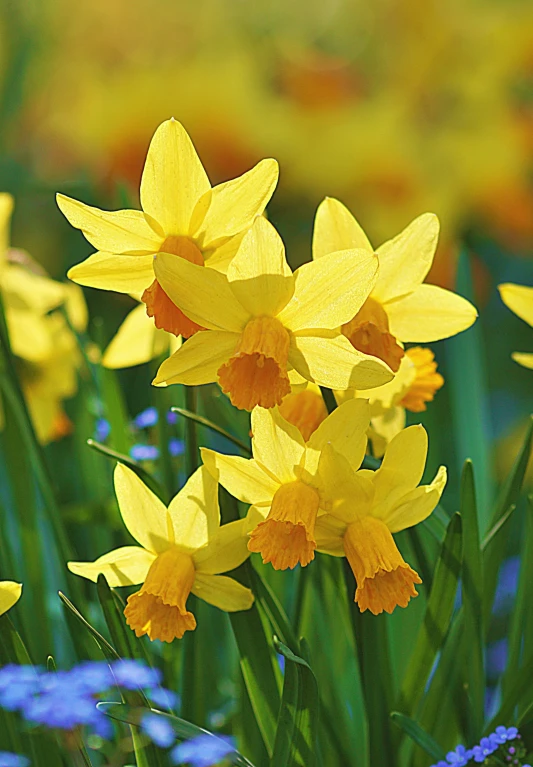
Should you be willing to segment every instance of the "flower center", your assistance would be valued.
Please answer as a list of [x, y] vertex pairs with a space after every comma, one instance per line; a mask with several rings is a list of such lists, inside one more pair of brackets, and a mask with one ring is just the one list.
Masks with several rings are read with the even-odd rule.
[[429, 349], [421, 347], [413, 347], [406, 351], [406, 354], [415, 365], [415, 379], [402, 399], [399, 404], [405, 408], [413, 412], [421, 412], [426, 410], [426, 403], [432, 401], [436, 392], [443, 386], [444, 382], [443, 376], [437, 372], [437, 363], [435, 362], [433, 352]]
[[279, 407], [279, 411], [283, 418], [297, 427], [302, 435], [303, 439], [307, 442], [312, 434], [325, 419], [328, 414], [322, 395], [310, 389], [305, 390], [288, 394], [283, 400]]
[[158, 639], [169, 643], [176, 638], [181, 638], [187, 630], [195, 630], [196, 622], [194, 615], [186, 610], [186, 602], [194, 583], [195, 575], [195, 568], [191, 557], [174, 547], [159, 555], [151, 566], [145, 581], [140, 590], [129, 597], [124, 612], [127, 623], [135, 632], [138, 637], [147, 634], [151, 640]]
[[304, 567], [313, 559], [316, 546], [314, 535], [315, 524], [320, 501], [318, 492], [313, 488], [300, 481], [296, 481], [281, 486], [274, 495], [270, 512], [266, 520], [258, 524], [251, 534], [248, 545], [249, 551], [261, 553], [264, 564], [270, 562], [276, 570], [292, 569], [299, 563]]
[[342, 332], [357, 350], [379, 358], [388, 364], [393, 372], [398, 372], [400, 362], [405, 353], [394, 337], [389, 331], [389, 323], [386, 311], [378, 301], [369, 297], [354, 318], [340, 328]]
[[[141, 299], [146, 305], [146, 312], [149, 317], [153, 317], [156, 327], [167, 331], [177, 336], [181, 335], [187, 338], [203, 328], [185, 316], [181, 310], [172, 302], [156, 279], [144, 292]], [[201, 252], [194, 242], [187, 237], [171, 235], [167, 237], [160, 248], [159, 252], [169, 253], [185, 259], [194, 264], [204, 266], [204, 259]]]
[[219, 383], [223, 391], [228, 394], [233, 405], [240, 409], [251, 410], [257, 405], [268, 409], [280, 404], [284, 396], [291, 392], [287, 371], [287, 364], [290, 342], [289, 333], [276, 318], [268, 316], [254, 317], [248, 322], [241, 335], [236, 350], [230, 359], [219, 368], [218, 373]]
[[382, 521], [373, 517], [367, 516], [359, 519], [349, 525], [344, 536], [344, 549], [357, 583], [355, 600], [362, 612], [368, 609], [375, 615], [385, 611], [391, 614], [396, 606], [406, 607], [411, 597], [418, 596], [413, 584], [421, 583], [420, 577], [403, 559], [388, 528]]

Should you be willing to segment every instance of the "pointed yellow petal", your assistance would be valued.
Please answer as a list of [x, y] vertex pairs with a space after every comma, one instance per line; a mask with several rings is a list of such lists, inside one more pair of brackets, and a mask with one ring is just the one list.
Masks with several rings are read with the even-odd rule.
[[8, 610], [19, 600], [22, 592], [22, 584], [10, 581], [0, 581], [0, 616]]
[[392, 380], [393, 374], [385, 363], [377, 358], [369, 356], [355, 350], [345, 336], [331, 334], [331, 337], [318, 336], [292, 336], [288, 362], [306, 379], [319, 385], [334, 389], [360, 389], [373, 388]]
[[174, 541], [176, 545], [190, 553], [204, 546], [217, 534], [220, 523], [220, 516], [218, 500], [218, 482], [204, 465], [193, 473], [184, 486], [172, 500], [168, 510], [171, 517], [174, 530]]
[[141, 304], [131, 311], [127, 316], [107, 348], [101, 362], [106, 368], [117, 369], [142, 364], [158, 357], [169, 349], [169, 334], [156, 328], [152, 319], [147, 316], [145, 304]]
[[229, 571], [237, 567], [248, 558], [250, 553], [248, 549], [247, 523], [244, 518], [221, 526], [216, 536], [210, 541], [208, 545], [196, 553], [193, 557], [194, 564], [197, 572], [215, 575]]
[[343, 542], [343, 538], [347, 528], [347, 524], [341, 520], [329, 514], [326, 514], [317, 518], [314, 534], [317, 547], [317, 551], [333, 556], [344, 557], [345, 554]]
[[452, 292], [433, 285], [422, 284], [413, 293], [403, 298], [385, 305], [390, 325], [390, 332], [402, 342], [426, 343], [450, 337], [470, 327], [476, 320], [477, 312], [474, 306], [464, 298]]
[[359, 310], [369, 295], [376, 281], [378, 270], [378, 260], [374, 254], [361, 250], [346, 250], [322, 256], [319, 260], [302, 265], [294, 274], [295, 286], [293, 298], [279, 314], [280, 321], [292, 331], [307, 329], [334, 329], [351, 320]]
[[159, 553], [167, 549], [169, 545], [169, 517], [167, 509], [160, 499], [149, 489], [133, 471], [122, 464], [117, 463], [114, 474], [114, 480], [115, 490], [121, 514], [126, 527], [138, 543], [150, 552]]
[[[428, 437], [427, 433], [422, 425], [413, 425], [403, 430], [394, 437], [388, 445], [380, 468], [375, 473], [374, 478], [376, 507], [381, 505], [388, 510], [394, 504], [396, 500], [415, 488], [422, 479], [426, 461], [428, 446]], [[378, 512], [375, 516], [383, 516], [382, 512]]]
[[210, 189], [210, 183], [192, 142], [184, 127], [173, 118], [162, 123], [156, 131], [151, 141], [142, 176], [140, 192], [142, 209], [160, 224], [166, 235], [189, 235], [190, 220], [195, 206], [202, 195]]
[[333, 198], [326, 197], [318, 207], [315, 219], [313, 237], [313, 259], [319, 258], [327, 254], [348, 249], [362, 249], [373, 253], [373, 249], [365, 233], [350, 211], [339, 201]]
[[370, 426], [369, 435], [372, 445], [373, 453], [375, 457], [382, 457], [388, 444], [406, 425], [406, 410], [398, 405], [387, 410], [382, 414], [372, 417]]
[[196, 265], [170, 254], [161, 253], [154, 259], [154, 268], [157, 279], [165, 292], [171, 299], [188, 317], [201, 326], [214, 330], [223, 330], [235, 332], [241, 332], [250, 318], [250, 313], [243, 308], [233, 293], [225, 275], [215, 270]]
[[206, 448], [200, 448], [203, 462], [214, 475], [218, 477], [218, 482], [236, 498], [242, 502], [251, 504], [270, 503], [279, 486], [258, 464], [254, 459], [247, 459], [237, 456], [227, 456]]
[[334, 449], [345, 457], [353, 469], [358, 469], [365, 454], [367, 442], [366, 434], [370, 420], [370, 408], [368, 402], [362, 399], [351, 399], [341, 405], [323, 421], [311, 436], [308, 445], [311, 449], [321, 450], [330, 442]]
[[56, 197], [58, 206], [71, 225], [81, 230], [88, 241], [98, 250], [117, 254], [142, 255], [157, 252], [164, 239], [164, 233], [156, 233], [149, 224], [144, 214], [140, 211], [131, 210], [105, 211], [84, 204], [59, 193]]
[[434, 214], [426, 213], [417, 218], [395, 238], [385, 243], [377, 249], [380, 266], [378, 279], [373, 295], [381, 302], [385, 302], [409, 293], [417, 288], [424, 280], [432, 264], [438, 240], [439, 230], [439, 220]]
[[327, 444], [321, 454], [318, 471], [323, 497], [327, 504], [328, 513], [348, 524], [360, 517], [370, 513], [374, 497], [374, 487], [371, 480], [362, 473], [354, 470], [343, 455], [335, 451], [331, 444]]
[[118, 256], [105, 252], [97, 252], [89, 257], [84, 261], [70, 269], [67, 275], [72, 281], [84, 286], [125, 293], [136, 293], [140, 294], [154, 281], [153, 256], [139, 256], [134, 258], [130, 256]]
[[98, 576], [101, 572], [105, 576], [108, 583], [112, 588], [121, 586], [136, 585], [144, 582], [149, 569], [155, 559], [156, 555], [140, 547], [134, 546], [125, 546], [112, 551], [100, 557], [93, 562], [69, 562], [68, 567], [70, 571], [93, 582], [97, 582]]
[[12, 350], [15, 355], [30, 362], [38, 363], [49, 359], [53, 349], [53, 340], [45, 317], [25, 309], [18, 309], [6, 306], [5, 311], [6, 321]]
[[294, 279], [291, 270], [286, 261], [283, 242], [274, 227], [264, 217], [258, 217], [243, 239], [240, 248], [228, 267], [227, 274], [231, 289], [241, 305], [251, 314], [255, 316], [267, 315], [276, 316], [290, 300], [294, 291]]
[[217, 380], [217, 372], [221, 365], [228, 360], [233, 353], [238, 342], [238, 336], [233, 333], [210, 331], [200, 331], [187, 340], [173, 355], [162, 363], [153, 382], [156, 386], [180, 383], [191, 386], [214, 382]]
[[277, 183], [279, 172], [278, 163], [272, 159], [264, 159], [249, 171], [237, 178], [221, 184], [208, 191], [199, 201], [193, 217], [191, 234], [201, 241], [203, 248], [214, 247], [222, 238], [231, 237], [250, 227], [256, 217], [262, 214], [273, 193]]
[[413, 526], [421, 522], [429, 516], [437, 505], [444, 490], [447, 479], [446, 467], [440, 466], [436, 476], [431, 484], [418, 487], [403, 497], [399, 502], [389, 509], [388, 514], [382, 517], [383, 520], [392, 533], [397, 532]]
[[88, 322], [88, 310], [82, 289], [77, 284], [69, 283], [64, 286], [66, 297], [65, 306], [69, 320], [73, 328], [80, 333], [86, 330]]
[[533, 354], [529, 353], [522, 353], [516, 352], [511, 355], [513, 360], [514, 360], [519, 364], [529, 369], [533, 369]]
[[66, 285], [41, 275], [35, 274], [21, 265], [8, 263], [5, 268], [2, 275], [2, 292], [5, 304], [19, 308], [26, 308], [42, 314], [49, 312], [64, 303], [67, 297]]
[[509, 283], [505, 283], [498, 286], [501, 298], [505, 305], [519, 317], [533, 327], [533, 287], [526, 286]]
[[297, 478], [294, 472], [294, 467], [299, 465], [305, 451], [305, 444], [299, 430], [280, 415], [277, 409], [267, 410], [257, 406], [252, 412], [251, 418], [252, 438], [252, 446], [254, 458], [268, 470], [279, 483], [292, 482]]
[[203, 253], [205, 260], [205, 265], [226, 274], [229, 265], [235, 256], [239, 248], [246, 231], [244, 231], [230, 238], [214, 249]]
[[251, 591], [230, 577], [225, 576], [196, 573], [195, 581], [191, 591], [196, 596], [226, 612], [231, 612], [249, 609], [253, 605], [254, 597]]

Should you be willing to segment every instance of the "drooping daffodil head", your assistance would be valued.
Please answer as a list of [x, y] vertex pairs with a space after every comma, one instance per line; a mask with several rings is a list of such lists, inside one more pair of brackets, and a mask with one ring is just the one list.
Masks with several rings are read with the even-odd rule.
[[235, 253], [243, 233], [264, 210], [272, 195], [278, 180], [278, 163], [272, 159], [264, 160], [238, 178], [218, 185], [212, 188], [205, 170], [185, 129], [178, 121], [171, 119], [162, 123], [156, 131], [150, 144], [141, 180], [140, 195], [142, 210], [103, 211], [59, 194], [57, 200], [60, 209], [72, 225], [81, 230], [97, 252], [68, 272], [69, 278], [82, 285], [121, 292], [138, 294], [157, 327], [178, 336], [189, 337], [201, 328], [191, 320], [169, 298], [154, 274], [153, 265], [154, 255], [161, 252], [197, 265], [225, 269]]
[[356, 470], [362, 462], [366, 448], [366, 433], [370, 417], [368, 402], [353, 399], [341, 406], [325, 419], [306, 443], [297, 427], [287, 422], [276, 409], [268, 410], [258, 407], [251, 413], [253, 459], [222, 455], [208, 449], [202, 449], [202, 457], [205, 464], [214, 475], [218, 474], [220, 483], [236, 498], [251, 505], [248, 517], [250, 531], [249, 550], [260, 553], [264, 563], [271, 563], [275, 569], [293, 568], [298, 564], [305, 566], [313, 559], [316, 547], [315, 528], [317, 521], [329, 508], [335, 496], [333, 484], [325, 473], [330, 470], [329, 462], [323, 462], [327, 446], [333, 445], [346, 462]]
[[233, 579], [220, 574], [239, 566], [247, 557], [246, 520], [240, 520], [221, 526], [218, 499], [218, 483], [213, 473], [202, 467], [195, 472], [167, 507], [139, 478], [132, 470], [118, 463], [114, 475], [115, 489], [121, 514], [126, 527], [139, 545], [121, 547], [102, 556], [94, 562], [71, 562], [67, 565], [72, 572], [95, 582], [101, 572], [112, 587], [142, 584], [140, 590], [130, 596], [124, 611], [128, 625], [140, 636], [147, 634], [150, 638], [170, 642], [196, 627], [195, 616], [185, 607], [190, 592], [225, 611], [236, 611], [250, 608], [253, 602], [252, 592]]
[[265, 218], [257, 218], [245, 236], [225, 275], [161, 253], [155, 258], [155, 272], [166, 293], [193, 320], [207, 329], [190, 340], [160, 366], [154, 385], [178, 383], [193, 385], [217, 381], [236, 407], [251, 410], [256, 406], [271, 408], [279, 404], [290, 391], [289, 370], [294, 369], [306, 380], [333, 388], [370, 388], [386, 382], [394, 376], [386, 363], [355, 349], [338, 329], [366, 300], [377, 278], [378, 260], [373, 253], [353, 250], [331, 253], [292, 272], [286, 261], [284, 245], [275, 228]]
[[22, 593], [22, 584], [11, 581], [0, 581], [0, 615], [2, 615], [12, 608], [20, 598]]
[[[507, 307], [528, 324], [533, 327], [533, 287], [526, 286], [510, 283], [506, 283], [498, 286], [501, 298]], [[514, 352], [511, 357], [519, 364], [529, 369], [533, 369], [533, 353], [519, 352]]]
[[[404, 354], [403, 343], [427, 343], [452, 336], [471, 326], [477, 317], [476, 309], [468, 301], [452, 292], [424, 282], [433, 262], [439, 234], [439, 220], [434, 214], [426, 213], [416, 219], [395, 238], [386, 242], [375, 251], [379, 259], [379, 275], [367, 300], [343, 325], [342, 331], [355, 348], [381, 358], [397, 373]], [[313, 258], [319, 260], [333, 250], [355, 248], [364, 253], [373, 253], [374, 249], [360, 225], [344, 205], [336, 199], [327, 198], [320, 204], [316, 215], [313, 239]]]
[[354, 574], [357, 585], [355, 600], [362, 612], [368, 609], [375, 615], [385, 611], [391, 613], [396, 606], [406, 607], [411, 598], [417, 595], [415, 584], [421, 583], [419, 576], [403, 559], [391, 534], [420, 523], [429, 516], [438, 503], [446, 483], [446, 468], [441, 466], [430, 485], [420, 485], [426, 461], [428, 442], [426, 431], [420, 424], [403, 430], [390, 441], [380, 467], [377, 471], [366, 470], [354, 471], [345, 458], [330, 444], [323, 457], [324, 467], [323, 475], [333, 483], [329, 491], [332, 500], [328, 513], [318, 519], [315, 531], [318, 551], [337, 556], [346, 556]]

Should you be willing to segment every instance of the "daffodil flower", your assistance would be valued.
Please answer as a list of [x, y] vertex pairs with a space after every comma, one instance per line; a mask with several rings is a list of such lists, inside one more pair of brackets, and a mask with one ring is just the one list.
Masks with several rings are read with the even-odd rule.
[[[510, 283], [506, 283], [498, 286], [501, 298], [505, 305], [519, 317], [532, 327], [533, 325], [533, 287], [525, 286]], [[515, 352], [512, 355], [512, 359], [526, 368], [533, 369], [533, 353]]]
[[[432, 264], [439, 234], [439, 222], [435, 215], [427, 213], [420, 216], [396, 237], [380, 246], [376, 252], [379, 258], [379, 276], [365, 304], [353, 313], [351, 318], [343, 324], [342, 331], [356, 348], [383, 359], [394, 372], [398, 371], [404, 351], [400, 342], [427, 343], [452, 336], [471, 326], [477, 317], [476, 309], [465, 299], [447, 290], [423, 282]], [[319, 207], [316, 215], [313, 240], [313, 258], [319, 260], [332, 251], [356, 247], [360, 253], [373, 253], [374, 249], [357, 221], [342, 203], [332, 198], [326, 198]]]
[[0, 615], [2, 615], [8, 611], [20, 599], [22, 591], [22, 584], [11, 581], [0, 581]]
[[140, 545], [121, 547], [102, 556], [94, 562], [71, 562], [67, 565], [72, 572], [95, 582], [102, 572], [111, 587], [142, 584], [140, 590], [129, 597], [124, 612], [128, 624], [139, 637], [147, 633], [150, 638], [170, 642], [196, 627], [195, 616], [185, 608], [190, 593], [228, 612], [249, 609], [253, 602], [252, 592], [233, 579], [219, 574], [239, 566], [248, 556], [245, 533], [246, 519], [220, 526], [217, 479], [204, 466], [197, 470], [167, 507], [149, 490], [133, 471], [118, 463], [114, 475], [115, 489], [122, 518], [128, 530]]
[[394, 376], [387, 365], [380, 360], [355, 350], [338, 329], [365, 301], [377, 278], [378, 262], [373, 253], [350, 250], [328, 254], [318, 261], [303, 265], [293, 273], [287, 263], [283, 243], [273, 226], [265, 218], [258, 218], [245, 236], [225, 275], [161, 253], [155, 258], [155, 272], [166, 293], [191, 319], [208, 329], [198, 333], [162, 364], [154, 382], [155, 386], [176, 383], [192, 385], [217, 381], [236, 407], [251, 410], [257, 405], [268, 409], [278, 404], [290, 390], [288, 371], [293, 368], [306, 379], [331, 388], [370, 388], [386, 382]]
[[415, 585], [421, 583], [420, 577], [403, 559], [391, 534], [415, 525], [427, 518], [437, 505], [446, 484], [446, 468], [441, 466], [431, 484], [419, 486], [425, 466], [427, 453], [427, 434], [421, 425], [402, 430], [389, 444], [380, 467], [376, 472], [366, 470], [354, 471], [353, 466], [330, 445], [323, 455], [323, 475], [332, 482], [331, 493], [335, 494], [328, 513], [317, 520], [315, 534], [318, 551], [337, 556], [346, 556], [356, 579], [357, 585], [355, 600], [361, 611], [370, 610], [374, 615], [385, 611], [391, 613], [396, 606], [406, 607], [411, 597], [417, 596]]
[[264, 564], [270, 562], [275, 569], [293, 568], [299, 563], [304, 567], [313, 559], [316, 547], [315, 530], [316, 519], [330, 507], [333, 486], [323, 474], [322, 458], [326, 446], [333, 445], [346, 462], [358, 469], [364, 457], [366, 446], [366, 432], [369, 421], [369, 409], [366, 401], [353, 399], [336, 409], [318, 428], [306, 444], [297, 428], [283, 419], [277, 410], [253, 409], [251, 418], [253, 458], [248, 460], [240, 457], [223, 455], [205, 448], [201, 450], [204, 463], [227, 490], [239, 500], [252, 505], [248, 517], [250, 524], [257, 519], [257, 525], [252, 529], [248, 547], [250, 551], [261, 553]]
[[120, 292], [135, 293], [141, 296], [149, 316], [154, 318], [156, 327], [187, 338], [199, 329], [198, 325], [190, 321], [168, 297], [156, 278], [153, 269], [153, 258], [156, 253], [163, 252], [195, 264], [224, 270], [235, 253], [242, 233], [248, 229], [255, 217], [262, 214], [275, 188], [278, 177], [278, 165], [274, 159], [266, 159], [238, 178], [212, 187], [188, 134], [180, 123], [172, 119], [161, 124], [152, 138], [142, 176], [140, 191], [141, 210], [102, 211], [60, 194], [57, 198], [58, 206], [72, 225], [82, 231], [86, 238], [99, 251], [68, 272], [69, 278], [82, 285]]

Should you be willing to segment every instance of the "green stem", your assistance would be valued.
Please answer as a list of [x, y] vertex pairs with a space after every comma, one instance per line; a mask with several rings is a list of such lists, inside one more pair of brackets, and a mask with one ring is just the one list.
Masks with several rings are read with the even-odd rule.
[[[199, 464], [197, 439], [196, 430], [196, 424], [193, 420], [187, 419], [185, 430], [186, 453], [187, 459], [187, 475], [189, 476], [195, 471]], [[186, 408], [191, 414], [196, 414], [197, 406], [197, 392], [195, 388], [186, 386], [185, 389], [185, 396]]]

